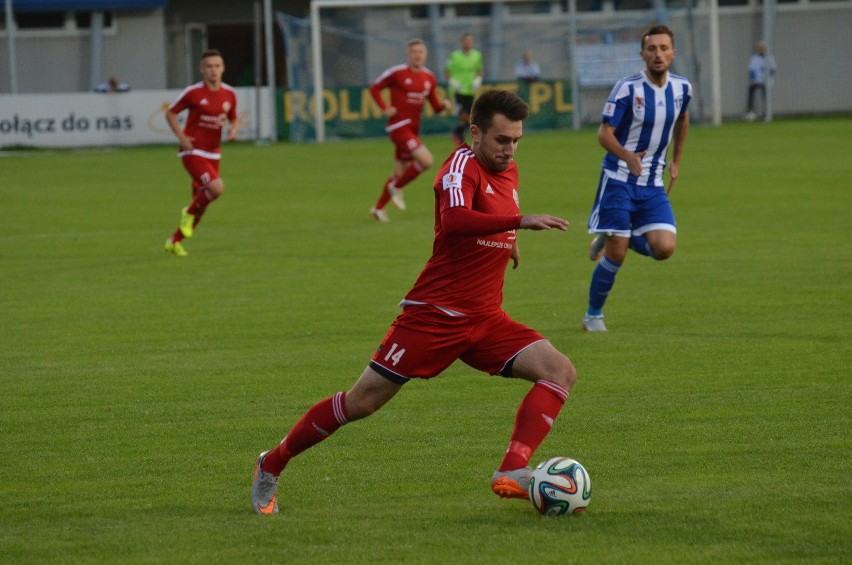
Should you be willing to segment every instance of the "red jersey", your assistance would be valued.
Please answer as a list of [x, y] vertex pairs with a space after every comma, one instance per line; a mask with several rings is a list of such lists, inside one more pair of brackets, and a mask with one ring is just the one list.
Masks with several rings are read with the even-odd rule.
[[210, 90], [203, 81], [184, 89], [175, 102], [167, 110], [177, 114], [188, 108], [189, 112], [183, 130], [186, 135], [194, 138], [193, 144], [195, 148], [190, 152], [180, 152], [179, 155], [194, 154], [212, 158], [219, 158], [222, 133], [222, 129], [226, 122], [235, 122], [237, 118], [237, 103], [235, 90], [223, 82], [218, 90]]
[[407, 64], [401, 64], [386, 69], [373, 83], [370, 87], [370, 92], [374, 100], [383, 110], [388, 106], [381, 96], [381, 91], [387, 88], [390, 92], [390, 106], [396, 107], [397, 113], [388, 119], [386, 130], [389, 131], [409, 124], [417, 133], [419, 126], [422, 108], [427, 98], [436, 114], [444, 109], [436, 91], [438, 82], [435, 76], [431, 71], [424, 67], [417, 71], [412, 70]]
[[435, 179], [435, 235], [433, 245], [433, 253], [403, 303], [426, 303], [438, 307], [450, 315], [470, 315], [493, 311], [502, 308], [502, 294], [505, 272], [515, 243], [516, 231], [520, 224], [518, 193], [518, 172], [514, 161], [504, 172], [491, 172], [481, 164], [467, 145], [462, 145], [452, 153], [442, 166]]

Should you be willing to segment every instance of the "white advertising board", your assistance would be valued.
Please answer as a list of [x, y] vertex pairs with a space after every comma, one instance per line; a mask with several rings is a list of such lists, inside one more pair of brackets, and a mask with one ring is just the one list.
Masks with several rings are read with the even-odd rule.
[[[182, 89], [170, 90], [155, 90], [105, 94], [91, 93], [0, 95], [0, 147], [87, 147], [176, 143], [176, 139], [165, 119], [165, 110], [179, 95]], [[258, 97], [254, 88], [237, 88], [237, 107], [242, 123], [238, 139], [270, 139], [276, 123], [267, 89], [261, 89], [262, 96]]]

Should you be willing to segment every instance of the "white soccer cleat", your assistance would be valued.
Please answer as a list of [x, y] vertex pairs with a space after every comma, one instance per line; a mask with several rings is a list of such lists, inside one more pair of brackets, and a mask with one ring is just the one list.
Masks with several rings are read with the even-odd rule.
[[252, 506], [255, 512], [259, 514], [273, 514], [279, 512], [277, 487], [279, 478], [263, 471], [261, 468], [264, 458], [269, 451], [263, 451], [258, 458], [254, 470], [250, 497]]
[[386, 223], [390, 221], [388, 216], [384, 209], [379, 209], [375, 207], [370, 208], [370, 213], [378, 222]]
[[397, 189], [392, 182], [388, 184], [387, 189], [391, 196], [391, 200], [396, 207], [400, 210], [406, 210], [406, 205], [403, 197], [403, 193], [402, 189]]
[[589, 314], [585, 314], [583, 318], [583, 327], [585, 331], [592, 332], [606, 332], [607, 329], [604, 323], [603, 315], [597, 316], [590, 316]]
[[528, 499], [529, 495], [528, 491], [532, 470], [530, 466], [510, 471], [496, 471], [492, 477], [491, 487], [493, 492], [502, 498], [511, 498]]
[[590, 260], [594, 261], [598, 261], [600, 258], [605, 245], [605, 238], [604, 234], [600, 233], [590, 242], [589, 247], [589, 256]]

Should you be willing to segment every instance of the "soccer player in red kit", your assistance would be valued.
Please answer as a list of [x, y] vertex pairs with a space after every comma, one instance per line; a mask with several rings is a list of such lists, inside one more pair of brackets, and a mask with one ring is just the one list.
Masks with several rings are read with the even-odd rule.
[[[225, 186], [219, 175], [222, 130], [225, 124], [229, 124], [227, 137], [231, 142], [236, 138], [239, 127], [236, 94], [233, 88], [221, 81], [225, 68], [223, 58], [218, 50], [212, 49], [203, 53], [200, 67], [203, 80], [184, 89], [176, 101], [166, 111], [167, 122], [179, 140], [180, 149], [178, 153], [185, 168], [192, 178], [192, 200], [182, 211], [179, 227], [165, 244], [165, 251], [180, 256], [187, 255], [181, 240], [192, 236], [195, 228], [210, 203], [221, 195]], [[185, 126], [181, 129], [178, 114], [185, 110], [189, 110]]]
[[[434, 157], [419, 138], [419, 127], [422, 108], [427, 99], [436, 113], [453, 108], [449, 100], [439, 100], [437, 91], [438, 82], [434, 74], [424, 66], [427, 56], [427, 48], [422, 39], [411, 39], [407, 47], [407, 63], [387, 68], [371, 85], [370, 94], [388, 118], [386, 130], [395, 147], [395, 165], [392, 175], [385, 181], [379, 199], [369, 212], [380, 222], [390, 221], [384, 208], [390, 199], [401, 210], [406, 209], [402, 191], [404, 187], [432, 165]], [[386, 104], [380, 95], [387, 88], [390, 93], [390, 103]]]
[[[575, 381], [576, 373], [571, 361], [535, 330], [512, 320], [502, 309], [502, 287], [509, 260], [516, 269], [520, 258], [516, 237], [517, 230], [567, 230], [567, 220], [549, 215], [520, 215], [518, 200], [518, 171], [513, 157], [522, 134], [522, 120], [528, 116], [528, 107], [514, 92], [493, 89], [481, 95], [473, 104], [471, 119], [472, 146], [462, 145], [445, 161], [435, 180], [435, 232], [432, 255], [402, 303], [403, 311], [393, 323], [370, 362], [352, 388], [318, 402], [309, 409], [276, 447], [261, 453], [257, 459], [250, 498], [255, 512], [267, 515], [278, 511], [277, 489], [280, 473], [291, 459], [331, 435], [343, 425], [370, 416], [396, 395], [411, 378], [426, 379], [436, 376], [458, 359], [485, 373], [530, 381], [533, 385], [520, 404], [506, 454], [491, 480], [492, 491], [504, 498], [526, 498], [531, 472], [528, 461], [550, 430]], [[475, 408], [468, 417], [476, 418]]]

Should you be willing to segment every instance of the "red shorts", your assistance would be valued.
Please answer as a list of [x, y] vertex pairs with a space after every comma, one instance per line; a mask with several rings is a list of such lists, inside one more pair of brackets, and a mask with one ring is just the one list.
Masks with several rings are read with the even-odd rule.
[[420, 140], [416, 129], [409, 126], [402, 126], [388, 132], [389, 137], [395, 145], [395, 159], [398, 161], [411, 160], [411, 153], [423, 145], [422, 141]]
[[512, 376], [504, 372], [509, 362], [526, 347], [545, 339], [541, 334], [513, 320], [502, 310], [483, 315], [452, 317], [430, 306], [406, 306], [393, 323], [370, 363], [371, 368], [392, 381], [402, 384], [412, 378], [431, 378], [442, 372], [457, 359], [482, 372]]
[[184, 167], [191, 176], [193, 181], [192, 186], [193, 194], [213, 181], [219, 178], [219, 159], [211, 159], [197, 155], [188, 154], [181, 157]]

